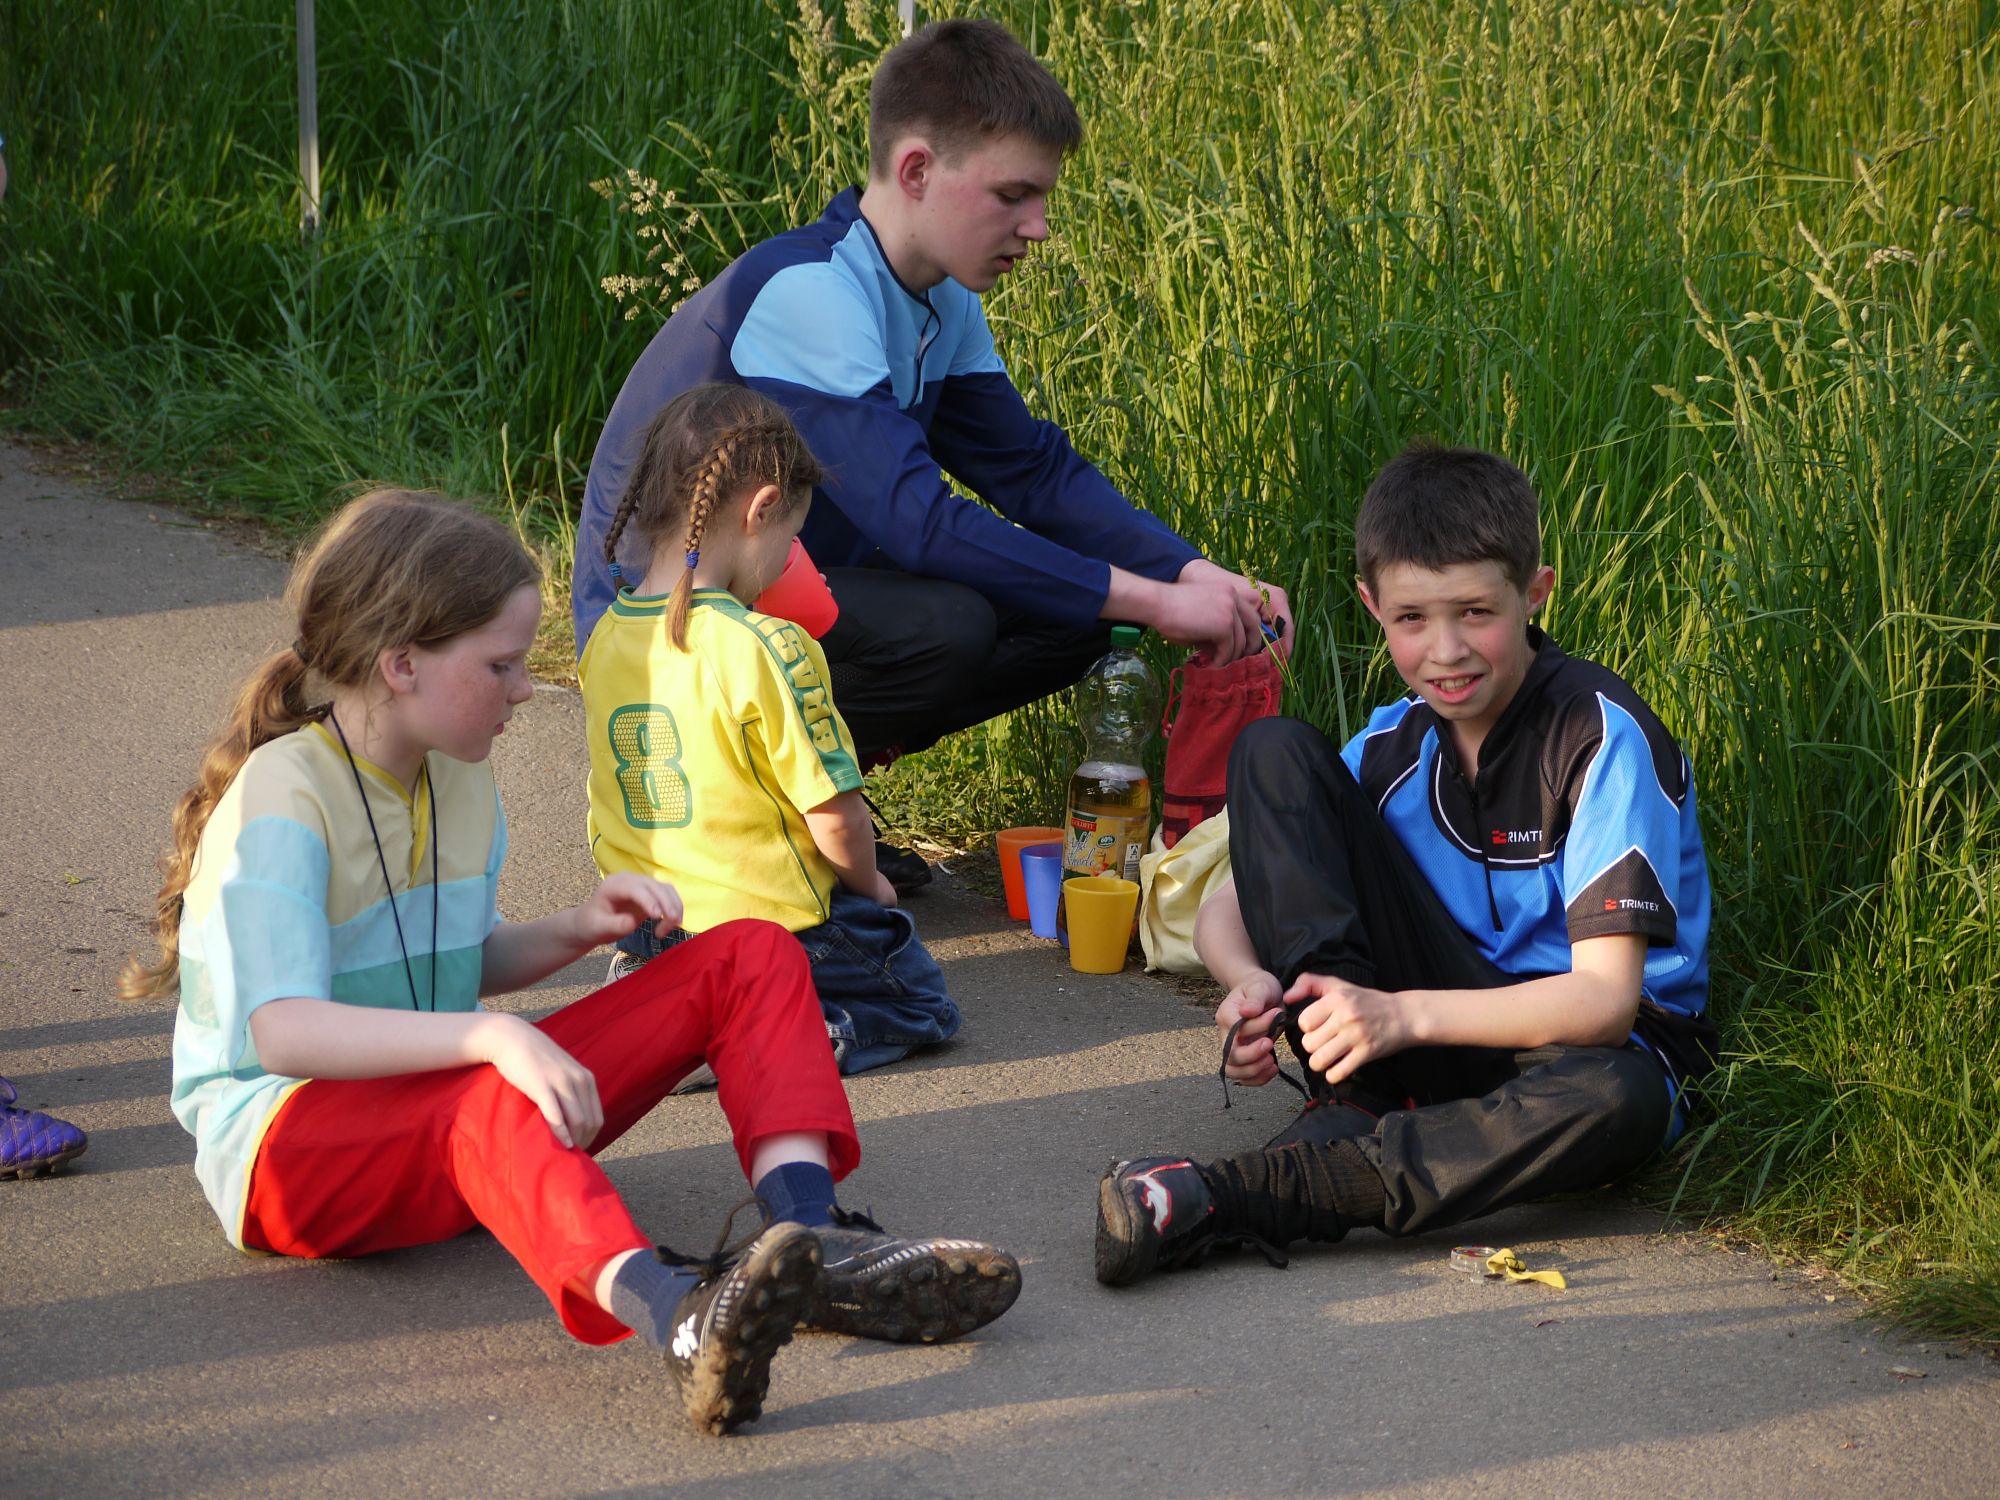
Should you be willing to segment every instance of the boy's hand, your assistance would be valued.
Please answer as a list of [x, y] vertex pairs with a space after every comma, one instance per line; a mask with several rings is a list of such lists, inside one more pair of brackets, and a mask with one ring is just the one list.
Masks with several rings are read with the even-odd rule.
[[1252, 578], [1250, 582], [1260, 597], [1260, 630], [1269, 629], [1266, 635], [1271, 653], [1282, 662], [1288, 660], [1293, 653], [1296, 634], [1295, 623], [1286, 591], [1277, 585]]
[[501, 1014], [486, 1052], [488, 1061], [539, 1110], [558, 1142], [567, 1148], [587, 1148], [603, 1125], [603, 1109], [593, 1074], [539, 1028], [517, 1017]]
[[586, 950], [628, 935], [650, 919], [658, 936], [664, 937], [680, 926], [683, 915], [682, 901], [673, 887], [663, 882], [627, 872], [607, 876], [587, 902], [574, 909], [576, 936]]
[[1299, 1017], [1309, 1067], [1332, 1084], [1341, 1083], [1365, 1063], [1405, 1049], [1415, 1042], [1407, 1006], [1397, 994], [1364, 988], [1332, 976], [1302, 974], [1284, 996], [1290, 1005], [1310, 1000]]
[[1171, 643], [1197, 646], [1208, 664], [1222, 666], [1262, 648], [1267, 640], [1263, 628], [1269, 624], [1276, 633], [1270, 647], [1282, 657], [1291, 650], [1291, 610], [1284, 589], [1232, 573], [1207, 560], [1199, 557], [1185, 566], [1170, 589], [1170, 615], [1155, 626]]
[[878, 903], [886, 907], [895, 907], [897, 903], [897, 894], [893, 885], [878, 868], [873, 872], [874, 898]]
[[1263, 599], [1253, 584], [1203, 558], [1191, 560], [1167, 588], [1160, 617], [1152, 622], [1160, 634], [1172, 644], [1197, 647], [1208, 663], [1224, 666], [1255, 649], [1262, 638], [1258, 619]]
[[1276, 1077], [1280, 1069], [1275, 1056], [1275, 1032], [1283, 1023], [1282, 990], [1275, 976], [1261, 970], [1247, 976], [1227, 994], [1216, 1010], [1216, 1025], [1225, 1038], [1240, 1019], [1245, 1022], [1225, 1061], [1225, 1075], [1233, 1082], [1249, 1086], [1262, 1086]]

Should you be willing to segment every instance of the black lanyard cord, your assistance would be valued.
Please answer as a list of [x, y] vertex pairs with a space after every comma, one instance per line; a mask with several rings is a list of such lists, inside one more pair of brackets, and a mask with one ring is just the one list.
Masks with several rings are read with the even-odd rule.
[[[397, 895], [388, 868], [384, 850], [354, 754], [334, 714], [329, 709], [327, 719], [333, 726], [348, 760], [368, 823], [389, 898], [389, 904], [410, 992], [412, 1010], [420, 1009], [410, 958], [401, 923]], [[433, 905], [430, 956], [430, 1009], [435, 1012], [439, 905], [438, 829], [434, 782], [429, 772], [427, 753], [423, 765], [430, 820]]]

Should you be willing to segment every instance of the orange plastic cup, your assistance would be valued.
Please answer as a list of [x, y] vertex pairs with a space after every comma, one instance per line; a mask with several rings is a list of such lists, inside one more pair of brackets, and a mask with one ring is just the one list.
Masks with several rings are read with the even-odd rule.
[[1035, 826], [1012, 828], [1000, 831], [995, 840], [1000, 865], [1008, 915], [1016, 921], [1028, 921], [1029, 913], [1020, 859], [1020, 849], [1032, 845], [1061, 840], [1064, 832], [1057, 828]]
[[753, 602], [752, 608], [761, 613], [785, 619], [797, 624], [815, 638], [823, 637], [838, 619], [839, 608], [824, 579], [798, 539], [793, 537], [785, 566], [778, 577]]

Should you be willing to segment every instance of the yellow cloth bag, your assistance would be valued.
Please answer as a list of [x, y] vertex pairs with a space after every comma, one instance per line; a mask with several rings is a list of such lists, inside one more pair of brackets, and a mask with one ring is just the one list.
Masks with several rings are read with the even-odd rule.
[[1199, 975], [1207, 972], [1193, 945], [1195, 920], [1202, 902], [1230, 876], [1227, 809], [1190, 828], [1170, 851], [1164, 847], [1161, 832], [1156, 830], [1148, 852], [1140, 860], [1141, 893], [1139, 927], [1146, 970]]

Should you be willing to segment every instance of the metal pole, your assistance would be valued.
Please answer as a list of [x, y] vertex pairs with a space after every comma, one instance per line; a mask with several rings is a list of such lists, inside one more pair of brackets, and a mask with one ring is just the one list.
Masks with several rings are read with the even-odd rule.
[[909, 36], [915, 27], [915, 0], [899, 0], [899, 11], [904, 37]]
[[317, 106], [314, 0], [296, 0], [298, 42], [299, 142], [299, 169], [302, 187], [301, 235], [309, 240], [320, 230], [320, 175]]

